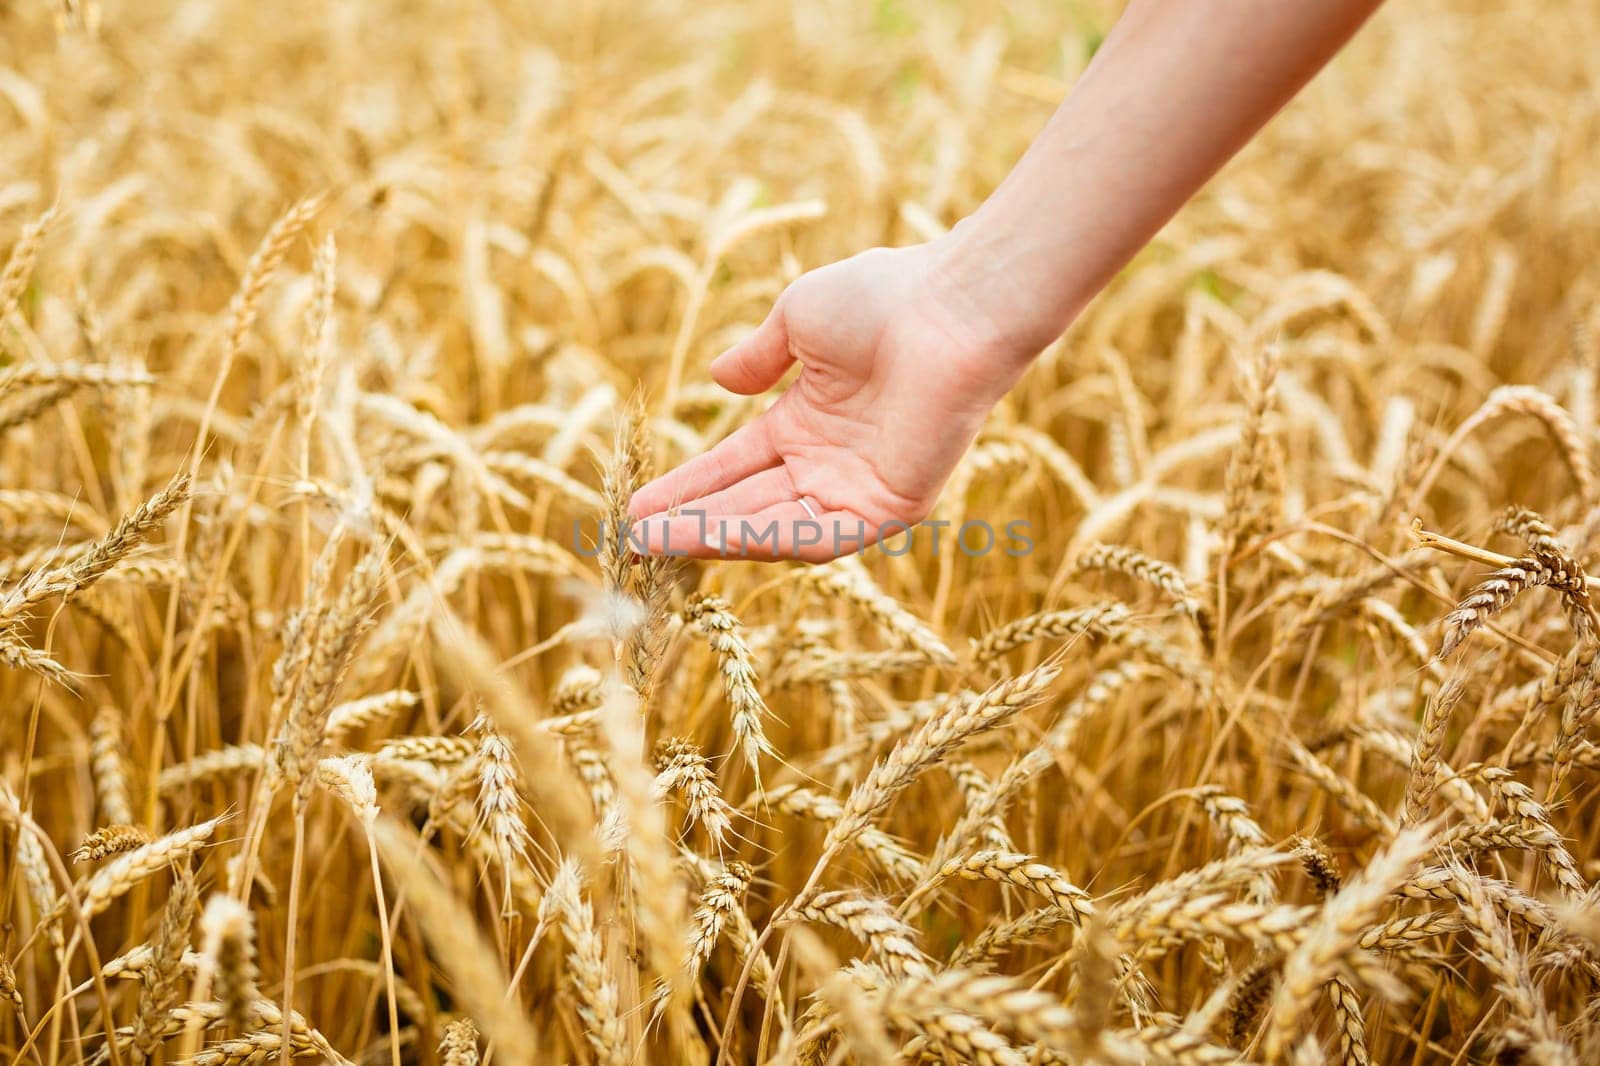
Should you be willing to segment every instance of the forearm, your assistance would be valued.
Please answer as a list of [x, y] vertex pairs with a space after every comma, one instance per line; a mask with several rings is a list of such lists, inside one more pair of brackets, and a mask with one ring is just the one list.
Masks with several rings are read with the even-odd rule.
[[940, 243], [940, 266], [954, 293], [997, 337], [1001, 357], [1027, 361], [1059, 334], [1098, 291], [1228, 159], [1339, 50], [1381, 0], [1132, 0], [1084, 75], [1018, 164], [984, 204]]

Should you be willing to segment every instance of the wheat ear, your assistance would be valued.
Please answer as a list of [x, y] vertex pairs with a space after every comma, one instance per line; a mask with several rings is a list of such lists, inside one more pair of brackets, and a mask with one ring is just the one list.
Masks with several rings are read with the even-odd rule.
[[445, 1026], [439, 1047], [439, 1056], [443, 1066], [478, 1066], [480, 1060], [478, 1044], [478, 1031], [476, 1025], [469, 1018], [459, 1018], [452, 1021]]
[[1018, 713], [1041, 700], [1060, 670], [1052, 665], [1042, 665], [1026, 673], [1001, 682], [981, 694], [954, 699], [873, 766], [848, 797], [825, 842], [824, 855], [854, 838], [882, 808], [926, 770], [973, 736], [997, 728]]
[[259, 998], [255, 957], [254, 919], [249, 910], [231, 896], [219, 893], [210, 897], [200, 919], [201, 949], [210, 988], [222, 1006], [226, 1023], [236, 1030], [243, 1030], [249, 1023], [251, 1005]]
[[723, 799], [708, 761], [695, 745], [680, 738], [667, 738], [657, 743], [654, 760], [658, 770], [654, 786], [658, 797], [681, 791], [688, 811], [689, 822], [701, 824], [719, 850], [727, 844], [727, 836], [732, 830], [732, 809]]
[[1356, 947], [1361, 934], [1394, 890], [1412, 875], [1418, 862], [1433, 848], [1434, 828], [1426, 825], [1404, 829], [1380, 854], [1333, 896], [1305, 932], [1302, 941], [1285, 959], [1283, 976], [1270, 1007], [1263, 1050], [1268, 1059], [1284, 1056], [1297, 1026], [1302, 1023], [1313, 999], [1326, 981], [1339, 973], [1339, 967]]
[[567, 859], [553, 877], [540, 908], [540, 923], [557, 925], [568, 946], [567, 965], [574, 991], [580, 1002], [579, 1015], [585, 1025], [585, 1036], [597, 1060], [606, 1066], [624, 1066], [631, 1058], [619, 1013], [617, 990], [608, 974], [590, 903], [583, 899], [581, 875], [575, 862]]
[[714, 595], [698, 594], [691, 598], [684, 611], [685, 620], [698, 626], [718, 660], [724, 692], [730, 708], [733, 734], [745, 761], [759, 778], [759, 762], [762, 755], [771, 756], [773, 748], [765, 733], [763, 720], [768, 711], [756, 685], [756, 677], [749, 650], [739, 635], [740, 625], [725, 601]]
[[120, 715], [116, 708], [106, 706], [96, 713], [91, 725], [91, 760], [97, 800], [105, 822], [109, 824], [131, 824], [136, 821], [128, 791], [126, 767], [123, 760]]

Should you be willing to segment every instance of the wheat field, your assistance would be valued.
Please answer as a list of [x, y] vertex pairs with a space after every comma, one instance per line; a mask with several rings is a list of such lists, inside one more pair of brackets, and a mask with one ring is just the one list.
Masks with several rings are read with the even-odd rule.
[[1098, 3], [590, 2], [567, 5], [25, 0], [0, 7], [0, 1048], [16, 1063], [373, 1063], [1572, 1063], [1600, 1057], [1600, 746], [1600, 633], [1583, 566], [1600, 544], [1596, 479], [1600, 306], [1600, 8], [1556, 0], [1530, 18], [1492, 4], [1395, 3], [1120, 275], [1000, 408], [939, 501], [939, 521], [1028, 522], [1032, 551], [967, 553], [951, 540], [814, 567], [638, 560], [595, 532], [624, 513], [632, 487], [723, 437], [766, 402], [720, 393], [704, 369], [802, 271], [870, 246], [930, 239], [982, 201], [1081, 70], [1115, 14]]

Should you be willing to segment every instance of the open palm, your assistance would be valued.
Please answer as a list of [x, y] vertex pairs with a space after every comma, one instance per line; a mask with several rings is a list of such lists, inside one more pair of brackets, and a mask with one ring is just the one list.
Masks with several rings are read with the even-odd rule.
[[975, 436], [988, 410], [1015, 380], [1006, 360], [995, 360], [987, 332], [957, 310], [963, 299], [943, 284], [928, 245], [896, 249], [875, 249], [804, 275], [787, 289], [757, 331], [711, 363], [712, 376], [724, 387], [747, 396], [766, 391], [797, 361], [802, 371], [773, 406], [710, 450], [641, 488], [629, 506], [651, 551], [700, 557], [797, 558], [818, 563], [849, 552], [927, 516], [948, 476]]

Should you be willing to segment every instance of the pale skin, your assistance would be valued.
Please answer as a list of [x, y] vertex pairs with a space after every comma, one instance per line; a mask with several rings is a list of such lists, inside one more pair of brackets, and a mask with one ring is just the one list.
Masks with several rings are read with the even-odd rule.
[[731, 392], [753, 396], [773, 388], [797, 362], [801, 369], [772, 407], [709, 450], [639, 489], [629, 505], [650, 550], [701, 558], [797, 559], [819, 563], [871, 543], [879, 529], [923, 520], [993, 406], [1013, 387], [1038, 353], [1064, 331], [1092, 298], [1199, 188], [1344, 45], [1381, 0], [1132, 0], [1087, 70], [1016, 166], [982, 206], [939, 240], [907, 247], [873, 249], [805, 274], [788, 286], [757, 330], [711, 362], [711, 376]]

